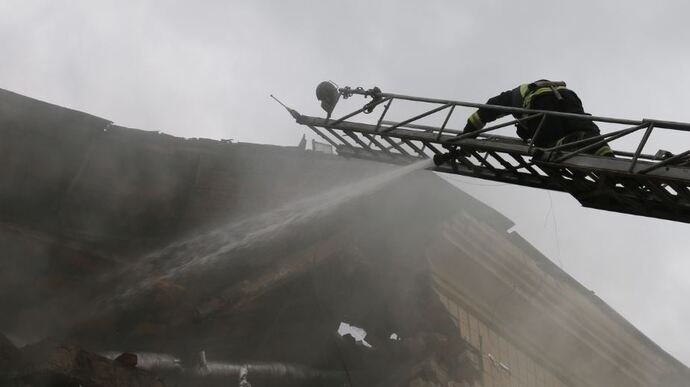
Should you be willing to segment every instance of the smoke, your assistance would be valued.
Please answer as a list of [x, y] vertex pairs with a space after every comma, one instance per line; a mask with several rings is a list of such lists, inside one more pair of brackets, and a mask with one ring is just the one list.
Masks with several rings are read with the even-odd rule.
[[[143, 278], [139, 284], [135, 284], [122, 293], [124, 298], [136, 297], [139, 292], [150, 289], [154, 284], [162, 280], [174, 280], [190, 271], [213, 270], [219, 260], [232, 259], [234, 251], [250, 249], [261, 243], [268, 243], [283, 235], [286, 229], [298, 227], [330, 215], [341, 206], [360, 197], [371, 194], [393, 182], [415, 171], [430, 168], [434, 163], [430, 160], [424, 160], [371, 177], [358, 182], [339, 186], [322, 193], [289, 203], [279, 208], [240, 220], [231, 222], [194, 238], [176, 242], [142, 259], [141, 263], [131, 268], [132, 272]], [[146, 271], [147, 266], [154, 271]]]
[[[299, 136], [283, 128], [285, 114], [267, 114], [267, 92], [279, 92], [297, 106], [315, 106], [308, 90], [317, 80], [330, 79], [366, 86], [378, 85], [389, 91], [478, 100], [523, 81], [545, 76], [562, 79], [575, 86], [592, 113], [630, 117], [657, 117], [688, 122], [686, 110], [675, 101], [688, 90], [685, 16], [687, 5], [671, 4], [619, 7], [593, 2], [562, 7], [541, 2], [537, 8], [500, 3], [453, 4], [437, 1], [419, 7], [395, 4], [398, 18], [386, 17], [393, 3], [297, 4], [210, 2], [201, 8], [152, 1], [125, 8], [118, 2], [74, 2], [69, 6], [40, 2], [6, 2], [0, 5], [0, 39], [6, 52], [0, 73], [3, 86], [140, 127], [158, 128], [187, 137], [237, 138], [266, 143], [293, 144]], [[49, 226], [24, 223], [23, 228], [40, 228], [39, 238], [25, 230], [3, 230], [2, 248], [10, 259], [3, 260], [3, 304], [9, 311], [1, 318], [3, 327], [23, 330], [23, 341], [62, 331], [65, 317], [93, 307], [92, 297], [124, 290], [132, 295], [152, 286], [145, 276], [178, 280], [196, 271], [213, 271], [255, 246], [280, 240], [300, 225], [313, 224], [342, 206], [357, 210], [345, 218], [357, 225], [384, 212], [390, 198], [382, 198], [375, 207], [344, 206], [349, 200], [314, 196], [317, 212], [300, 200], [271, 212], [273, 191], [312, 195], [300, 183], [317, 180], [334, 187], [349, 168], [321, 167], [334, 171], [286, 182], [243, 188], [259, 180], [241, 176], [225, 191], [210, 182], [189, 196], [202, 197], [190, 213], [219, 218], [220, 227], [159, 250], [163, 239], [146, 231], [207, 226], [184, 219], [153, 217], [170, 209], [160, 204], [163, 190], [147, 190], [152, 186], [169, 186], [181, 169], [159, 165], [147, 174], [136, 173], [150, 163], [127, 155], [121, 168], [95, 168], [69, 196], [71, 204], [56, 213], [52, 207], [28, 206], [57, 222]], [[686, 304], [684, 226], [599, 214], [557, 200], [561, 237], [567, 267], [580, 279], [676, 355], [688, 358], [687, 344], [681, 339], [689, 313]], [[553, 237], [542, 229], [543, 197], [511, 188], [498, 192], [493, 188], [476, 193], [517, 221], [520, 232], [548, 246]], [[17, 147], [29, 160], [9, 164], [8, 141], [3, 140], [4, 167], [13, 176], [42, 176], [85, 153], [66, 147], [61, 158], [49, 157], [61, 137], [70, 137], [62, 130], [49, 145]], [[364, 227], [352, 245], [377, 257], [389, 254], [406, 239], [395, 223], [386, 231]], [[47, 198], [46, 203], [57, 205], [51, 188], [62, 187], [61, 183], [25, 187], [3, 174], [2, 184], [25, 198]], [[423, 189], [418, 196], [396, 201], [397, 211], [411, 211], [428, 200]], [[279, 180], [280, 162], [253, 159], [267, 168], [248, 171]], [[119, 272], [128, 264], [119, 285], [96, 286], [101, 273]], [[540, 35], [550, 50], [524, 52], [519, 43]], [[525, 26], [508, 38], [501, 32], [513, 19], [541, 19]], [[637, 25], [664, 18], [663, 28], [635, 29]], [[96, 254], [84, 254], [84, 246], [60, 248], [85, 239]], [[213, 192], [234, 205], [203, 207], [214, 201]], [[7, 209], [21, 210], [20, 201], [2, 196]], [[247, 166], [232, 159], [217, 162], [243, 170]], [[41, 239], [57, 230], [67, 232], [64, 239]], [[140, 225], [134, 234], [114, 225]], [[147, 267], [138, 262], [141, 252], [157, 250], [146, 256]], [[133, 147], [146, 141], [139, 137], [121, 146]], [[348, 294], [340, 294], [333, 302], [347, 303]], [[405, 228], [424, 231], [410, 219]], [[286, 58], [305, 64], [285, 67]], [[243, 214], [244, 220], [228, 220], [231, 214]], [[178, 180], [195, 181], [191, 171]], [[105, 153], [112, 144], [107, 143], [94, 154]], [[112, 325], [103, 325], [101, 332], [115, 331]], [[527, 226], [536, 213], [539, 225]], [[386, 285], [407, 294], [390, 280]], [[465, 200], [456, 199], [457, 208], [468, 204]], [[412, 22], [420, 28], [398, 28]], [[374, 234], [377, 248], [367, 245]], [[397, 66], [389, 66], [391, 57], [397, 57]], [[213, 170], [201, 162], [200, 171]], [[515, 60], [522, 66], [505, 66]], [[665, 230], [651, 236], [648, 230]], [[639, 51], [650, 54], [640, 60]], [[620, 28], [612, 30], [612, 19]]]

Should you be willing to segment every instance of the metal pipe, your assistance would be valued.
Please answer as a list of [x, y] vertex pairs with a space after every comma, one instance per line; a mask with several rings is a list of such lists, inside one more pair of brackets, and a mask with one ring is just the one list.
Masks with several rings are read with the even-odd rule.
[[447, 142], [452, 143], [468, 138], [472, 138], [476, 137], [480, 134], [495, 130], [515, 124], [519, 122], [526, 121], [542, 114], [535, 114], [522, 118], [518, 119], [508, 122], [492, 126], [491, 127], [482, 129], [467, 133], [464, 133], [454, 138], [447, 141]]
[[690, 123], [671, 121], [653, 119], [643, 118], [643, 122], [651, 123], [656, 127], [686, 131], [690, 131]]
[[446, 105], [441, 106], [426, 112], [413, 117], [398, 124], [384, 129], [383, 128], [382, 132], [387, 132], [392, 130], [398, 127], [402, 126], [430, 115], [447, 108], [451, 106], [450, 104], [446, 104]]
[[388, 142], [391, 146], [397, 150], [402, 154], [406, 156], [411, 156], [408, 152], [403, 149], [400, 145], [395, 143], [396, 142], [386, 136], [381, 136], [381, 138], [382, 138]]
[[551, 152], [559, 150], [568, 147], [572, 147], [573, 145], [577, 145], [587, 143], [593, 140], [601, 140], [616, 136], [621, 133], [628, 134], [647, 126], [647, 124], [642, 124], [629, 128], [627, 128], [605, 134], [595, 136], [572, 142], [548, 148], [541, 149], [545, 152]]
[[405, 144], [416, 152], [417, 152], [420, 157], [424, 157], [425, 158], [429, 156], [423, 151], [423, 150], [418, 147], [412, 142], [411, 141], [406, 139], [402, 139], [402, 140]]
[[632, 158], [632, 161], [630, 166], [629, 171], [632, 172], [642, 151], [642, 150], [646, 143], [654, 127], [654, 122], [650, 122], [648, 126]]
[[478, 161], [479, 160], [482, 165], [494, 173], [498, 172], [497, 171], [496, 168], [492, 166], [486, 158], [481, 156], [478, 151], [473, 150], [469, 152], [471, 153], [471, 155], [475, 157]]
[[344, 145], [350, 148], [356, 149], [352, 144], [347, 141], [330, 127], [325, 127], [324, 125], [324, 129], [325, 129], [332, 135], [337, 139], [342, 142], [342, 145]]
[[311, 125], [307, 125], [307, 127], [309, 127], [311, 129], [318, 135], [330, 144], [336, 148], [340, 147], [339, 146], [338, 144], [329, 137], [324, 134], [315, 127]]
[[425, 146], [426, 147], [432, 150], [432, 153], [433, 151], [435, 155], [436, 154], [442, 153], [441, 151], [434, 146], [429, 142], [423, 142]]
[[636, 173], [643, 174], [644, 174], [669, 164], [690, 154], [690, 150], [689, 150], [676, 155], [671, 157], [667, 159], [653, 165], [647, 168], [641, 170]]
[[[250, 379], [252, 374], [259, 375], [263, 377], [288, 378], [299, 380], [344, 380], [346, 374], [341, 371], [329, 371], [319, 370], [296, 364], [277, 362], [261, 362], [235, 363], [211, 361], [206, 361], [205, 354], [202, 350], [197, 357], [204, 353], [203, 364], [188, 364], [172, 355], [146, 352], [136, 352], [132, 353], [137, 357], [137, 367], [146, 370], [165, 372], [178, 372], [184, 375], [197, 377], [220, 376], [239, 376], [242, 368], [246, 368]], [[100, 354], [107, 358], [113, 360], [123, 352], [115, 351], [109, 351]]]
[[[419, 129], [423, 130], [426, 132], [434, 132], [439, 130], [439, 128], [434, 126], [417, 124], [407, 124], [402, 126], [406, 127], [404, 128]], [[445, 128], [444, 130], [446, 133], [457, 134], [461, 134], [462, 130]], [[385, 120], [381, 122], [386, 125], [397, 125], [399, 122]]]
[[364, 135], [368, 140], [379, 148], [386, 153], [390, 153], [390, 151], [382, 144], [379, 141], [375, 139], [375, 135], [368, 134], [366, 133], [362, 133], [363, 137]]
[[382, 121], [390, 107], [393, 101], [393, 99], [388, 99], [388, 103], [385, 105], [384, 110], [377, 123], [375, 131], [378, 132], [380, 128]]
[[[555, 162], [562, 162], [575, 156], [582, 153], [594, 148], [602, 145], [608, 141], [612, 141], [629, 134], [644, 127], [646, 125], [638, 125], [638, 126], [626, 130], [608, 138], [606, 138], [567, 154], [555, 160]], [[582, 140], [580, 141], [590, 140], [590, 142], [592, 138], [588, 139]], [[566, 144], [566, 145], [571, 145], [575, 143]]]
[[528, 147], [528, 151], [531, 152], [538, 137], [541, 132], [544, 123], [546, 119], [546, 115], [542, 115], [542, 117], [537, 127]]
[[438, 133], [437, 140], [439, 140], [450, 118], [454, 111], [455, 107], [455, 105], [453, 105], [449, 111]]
[[353, 131], [341, 129], [345, 134], [349, 137], [363, 149], [367, 150], [369, 148], [366, 143], [361, 140]]
[[[419, 97], [390, 93], [379, 93], [382, 98], [392, 98], [411, 101], [463, 106], [467, 107], [488, 109], [510, 113], [525, 113], [529, 114], [542, 113], [549, 114], [554, 116], [577, 119], [632, 125], [638, 125], [644, 122], [641, 120], [634, 120], [584, 114], [569, 113], [545, 110], [528, 109], [509, 107], [497, 105], [482, 104], [453, 100]], [[657, 127], [668, 127], [663, 125], [687, 125], [690, 129], [690, 124], [669, 122], [670, 121], [660, 121], [656, 120], [654, 121], [664, 123], [661, 125], [657, 125]], [[357, 92], [353, 94], [365, 94]], [[648, 122], [652, 120], [647, 119]]]
[[[617, 156], [629, 157], [632, 158], [634, 154], [633, 152], [614, 150], [613, 153]], [[658, 161], [658, 159], [655, 155], [647, 154], [640, 154], [638, 159], [649, 160]]]
[[363, 107], [338, 119], [330, 125], [337, 125], [345, 120], [368, 110], [371, 110], [377, 106], [381, 103], [386, 102], [384, 101], [392, 100], [392, 98], [385, 98], [378, 101], [372, 101], [367, 104]]
[[361, 113], [367, 108], [365, 107], [363, 107], [338, 119], [332, 123], [329, 124], [332, 125], [336, 125], [344, 121], [345, 120]]
[[[520, 108], [467, 102], [463, 101], [412, 96], [392, 93], [382, 93], [377, 94], [383, 98], [392, 98], [410, 101], [454, 105], [467, 107], [488, 109], [510, 113], [543, 113], [559, 117], [587, 120], [602, 122], [623, 124], [630, 125], [638, 125], [644, 123], [654, 123], [655, 127], [685, 131], [690, 131], [690, 123], [645, 118], [641, 120], [634, 120], [611, 117], [553, 111]], [[368, 95], [363, 89], [362, 91], [352, 89], [352, 94]]]

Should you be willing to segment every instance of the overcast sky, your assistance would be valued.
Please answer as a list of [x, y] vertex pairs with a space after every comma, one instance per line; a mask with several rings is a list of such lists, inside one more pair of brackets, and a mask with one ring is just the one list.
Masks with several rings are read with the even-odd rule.
[[[382, 87], [383, 91], [482, 102], [499, 92], [538, 78], [563, 79], [580, 95], [589, 113], [635, 119], [649, 117], [690, 122], [687, 93], [690, 88], [690, 29], [687, 25], [690, 3], [679, 1], [629, 2], [573, 1], [344, 1], [91, 1], [0, 1], [0, 87], [113, 120], [117, 124], [189, 137], [230, 138], [240, 141], [286, 145], [297, 145], [303, 132], [268, 96], [272, 92], [302, 113], [320, 114], [313, 89], [320, 80], [331, 79], [342, 85]], [[687, 251], [690, 225], [583, 209], [568, 195], [450, 176], [445, 178], [491, 205], [516, 222], [515, 229], [654, 340], [685, 363], [690, 364], [690, 340], [687, 327], [690, 322], [690, 263]], [[689, 149], [690, 137], [663, 144], [664, 135], [649, 148]]]

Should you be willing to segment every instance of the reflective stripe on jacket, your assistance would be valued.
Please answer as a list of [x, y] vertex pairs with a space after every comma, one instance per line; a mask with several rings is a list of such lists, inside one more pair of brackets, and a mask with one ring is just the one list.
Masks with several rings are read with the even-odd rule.
[[546, 93], [550, 93], [555, 92], [566, 89], [565, 82], [538, 82], [540, 81], [530, 84], [524, 84], [518, 87], [520, 96], [522, 101], [521, 106], [526, 109], [530, 109], [532, 101], [536, 96]]

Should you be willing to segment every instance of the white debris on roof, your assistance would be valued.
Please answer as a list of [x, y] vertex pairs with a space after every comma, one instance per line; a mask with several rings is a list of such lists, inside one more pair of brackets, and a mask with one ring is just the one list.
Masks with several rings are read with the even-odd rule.
[[361, 328], [354, 326], [344, 322], [341, 322], [338, 330], [338, 334], [342, 336], [349, 335], [353, 337], [355, 341], [360, 342], [365, 346], [369, 348], [373, 347], [367, 342], [366, 342], [365, 338], [367, 334], [365, 330]]

